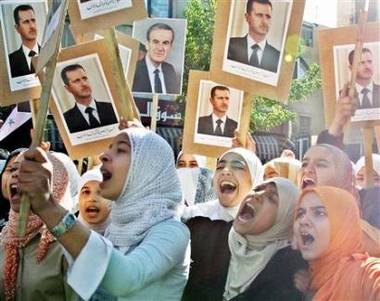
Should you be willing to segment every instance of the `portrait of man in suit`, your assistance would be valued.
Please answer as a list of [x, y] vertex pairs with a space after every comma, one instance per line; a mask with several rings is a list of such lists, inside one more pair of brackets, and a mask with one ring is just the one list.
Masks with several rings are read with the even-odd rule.
[[[357, 109], [363, 109], [380, 108], [380, 85], [374, 83], [373, 79], [373, 75], [375, 63], [373, 61], [373, 56], [371, 50], [368, 48], [363, 48], [360, 62], [357, 68], [357, 73], [355, 83], [356, 97], [357, 105]], [[351, 50], [348, 56], [348, 67], [351, 72], [353, 67], [354, 54], [354, 50]]]
[[37, 36], [38, 30], [34, 8], [28, 4], [24, 4], [18, 6], [14, 9], [13, 14], [15, 24], [14, 26], [21, 39], [21, 44], [20, 48], [13, 52], [8, 55], [11, 73], [11, 78], [32, 74], [35, 72], [31, 62], [33, 57], [39, 54], [40, 46], [37, 41]]
[[248, 26], [248, 33], [243, 37], [233, 37], [229, 39], [227, 58], [231, 60], [276, 73], [278, 69], [280, 55], [280, 51], [268, 43], [267, 36], [272, 24], [272, 15], [273, 9], [271, 1], [267, 0], [248, 0], [246, 4], [245, 20]]
[[228, 117], [227, 114], [229, 108], [230, 100], [230, 91], [228, 87], [220, 85], [217, 85], [212, 88], [210, 92], [210, 96], [209, 100], [212, 106], [212, 113], [206, 116], [202, 116], [198, 118], [198, 127], [197, 131], [199, 134], [203, 134], [219, 136], [226, 137], [234, 137], [234, 131], [237, 129], [238, 125], [237, 121], [233, 120], [234, 119]]
[[63, 68], [61, 72], [61, 77], [66, 91], [72, 94], [75, 100], [74, 106], [62, 114], [69, 129], [70, 133], [74, 133], [99, 127], [114, 124], [118, 122], [116, 115], [111, 102], [95, 100], [92, 94], [92, 89], [90, 81], [83, 67], [79, 64], [71, 64]]
[[166, 60], [172, 48], [175, 37], [174, 30], [168, 25], [164, 23], [155, 23], [149, 27], [146, 33], [146, 55], [137, 62], [132, 89], [133, 92], [142, 92], [162, 94], [180, 94], [181, 84], [173, 66], [169, 63]]

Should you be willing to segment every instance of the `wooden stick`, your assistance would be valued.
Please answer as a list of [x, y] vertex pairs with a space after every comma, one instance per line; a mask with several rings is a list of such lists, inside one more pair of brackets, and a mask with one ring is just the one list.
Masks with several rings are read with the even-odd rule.
[[151, 130], [154, 132], [156, 132], [157, 124], [158, 103], [158, 101], [159, 95], [155, 93], [152, 98], [152, 104], [150, 112], [151, 118], [150, 130]]
[[139, 113], [134, 101], [133, 102], [133, 97], [124, 74], [121, 62], [117, 39], [116, 34], [114, 29], [104, 30], [104, 37], [107, 47], [111, 52], [115, 54], [116, 60], [111, 60], [112, 70], [120, 100], [122, 104], [122, 110], [121, 114], [124, 120], [132, 120], [135, 118], [140, 120]]
[[[57, 56], [54, 56], [50, 62], [46, 66], [46, 71], [42, 88], [38, 111], [37, 114], [36, 125], [34, 129], [32, 138], [31, 149], [39, 146], [43, 140], [45, 127], [46, 123], [52, 84], [57, 60]], [[24, 193], [21, 196], [20, 210], [17, 230], [17, 234], [20, 238], [25, 235], [26, 227], [30, 209], [30, 198], [28, 194]]]
[[374, 130], [370, 127], [365, 127], [363, 128], [364, 148], [365, 161], [366, 179], [366, 188], [370, 188], [374, 184], [373, 177], [373, 170], [372, 149], [372, 130]]

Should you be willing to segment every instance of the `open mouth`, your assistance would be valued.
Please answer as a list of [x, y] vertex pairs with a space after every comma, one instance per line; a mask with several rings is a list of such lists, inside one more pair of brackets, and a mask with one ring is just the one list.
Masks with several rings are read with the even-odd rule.
[[233, 183], [228, 181], [224, 181], [220, 183], [220, 191], [223, 193], [231, 193], [236, 190], [236, 185]]
[[102, 175], [103, 177], [103, 181], [106, 181], [112, 178], [112, 174], [105, 170], [101, 170]]
[[10, 187], [10, 196], [13, 197], [17, 195], [18, 193], [18, 186], [15, 182], [14, 184], [11, 184]]
[[255, 214], [256, 211], [254, 206], [251, 203], [247, 202], [246, 202], [243, 207], [240, 213], [239, 214], [239, 220], [242, 221], [252, 220], [254, 218]]
[[314, 238], [313, 236], [308, 233], [303, 232], [302, 234], [301, 232], [301, 237], [303, 245], [307, 246], [313, 243], [315, 239]]
[[94, 206], [89, 206], [91, 207], [87, 207], [85, 210], [86, 214], [91, 217], [93, 217], [97, 215], [100, 211], [99, 208], [98, 208]]
[[304, 178], [302, 182], [302, 189], [305, 189], [307, 187], [314, 186], [316, 185], [314, 180], [309, 178]]

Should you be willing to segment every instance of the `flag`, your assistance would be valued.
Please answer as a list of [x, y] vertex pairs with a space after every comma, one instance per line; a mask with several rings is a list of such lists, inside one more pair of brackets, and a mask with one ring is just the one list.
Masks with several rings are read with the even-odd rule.
[[0, 129], [0, 141], [1, 141], [10, 134], [14, 131], [31, 118], [31, 113], [21, 112], [17, 111], [17, 105], [12, 111], [10, 115], [9, 115]]

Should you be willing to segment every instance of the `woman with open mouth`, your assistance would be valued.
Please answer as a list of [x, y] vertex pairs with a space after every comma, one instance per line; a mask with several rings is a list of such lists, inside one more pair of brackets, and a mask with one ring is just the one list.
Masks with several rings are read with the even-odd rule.
[[[302, 164], [300, 180], [300, 187], [302, 190], [309, 187], [321, 186], [325, 185], [337, 187], [348, 191], [355, 199], [358, 205], [359, 211], [361, 206], [361, 202], [359, 193], [355, 183], [353, 167], [347, 155], [340, 149], [334, 146], [327, 144], [318, 144], [311, 147], [305, 154], [302, 160]], [[363, 241], [367, 252], [372, 256], [380, 256], [380, 230], [368, 223], [368, 221], [362, 219], [361, 224], [363, 231]], [[378, 199], [374, 199], [374, 201], [378, 201]]]
[[237, 148], [233, 148], [222, 154], [217, 163], [216, 169], [213, 176], [214, 188], [218, 197], [217, 199], [203, 203], [196, 204], [184, 208], [182, 215], [182, 220], [185, 221], [195, 217], [205, 217], [214, 220], [232, 221], [235, 217], [241, 202], [245, 195], [255, 186], [263, 180], [263, 168], [260, 160], [253, 152], [243, 148]]
[[294, 225], [294, 231], [298, 247], [303, 257], [310, 265], [311, 282], [308, 289], [313, 300], [380, 300], [380, 258], [371, 257], [365, 252], [362, 242], [362, 230], [359, 209], [354, 197], [347, 191], [334, 187], [322, 186], [307, 188], [303, 190], [297, 204]]
[[[9, 221], [3, 229], [1, 234], [0, 251], [0, 268], [1, 272], [0, 283], [0, 300], [23, 300], [27, 301], [40, 300], [64, 301], [69, 300], [77, 300], [78, 296], [67, 282], [66, 275], [68, 264], [58, 241], [46, 227], [42, 219], [31, 211], [26, 222], [26, 230], [24, 236], [17, 236], [21, 198], [21, 193], [18, 179], [20, 166], [23, 161], [23, 154], [27, 149], [19, 149], [9, 170], [6, 188], [11, 208], [9, 214]], [[63, 163], [49, 152], [47, 155], [52, 163], [53, 168], [51, 184], [52, 190], [52, 197], [54, 204], [62, 201], [69, 196], [69, 190], [68, 173]]]
[[100, 157], [102, 164], [100, 168], [103, 178], [100, 184], [102, 197], [113, 200], [111, 211], [111, 222], [106, 231], [104, 237], [81, 224], [66, 210], [53, 202], [48, 184], [50, 179], [51, 167], [48, 160], [40, 148], [32, 149], [24, 153], [25, 160], [21, 163], [19, 177], [19, 190], [30, 195], [32, 211], [41, 217], [67, 251], [71, 260], [68, 275], [68, 282], [82, 299], [89, 300], [95, 294], [98, 288], [105, 294], [115, 297], [119, 300], [180, 300], [188, 276], [190, 256], [189, 251], [189, 230], [179, 219], [178, 207], [181, 203], [182, 197], [179, 180], [176, 171], [173, 152], [170, 146], [164, 139], [153, 132], [141, 127], [132, 127], [123, 130], [113, 139], [109, 147]]
[[217, 231], [210, 224], [209, 231], [204, 231], [203, 239], [198, 239], [192, 246], [192, 264], [188, 281], [184, 294], [183, 300], [302, 300], [302, 293], [297, 290], [293, 283], [293, 277], [295, 272], [306, 265], [299, 252], [291, 249], [290, 244], [293, 234], [292, 230], [294, 211], [299, 193], [297, 186], [288, 179], [282, 178], [273, 178], [259, 184], [245, 196], [234, 220]]

